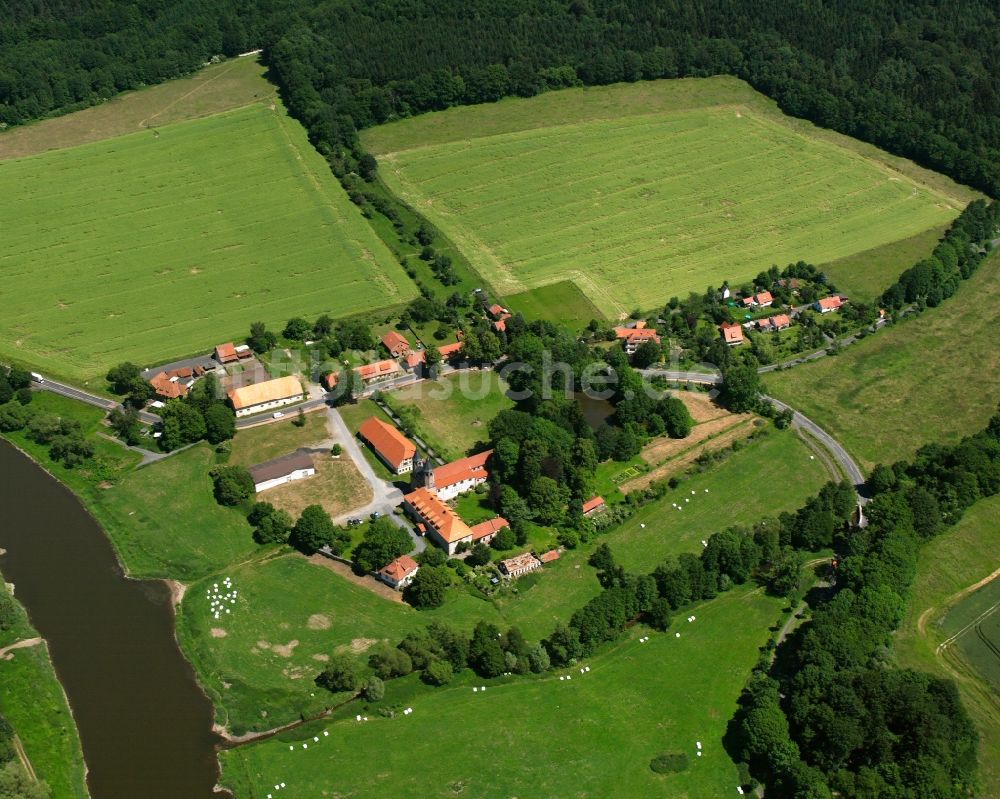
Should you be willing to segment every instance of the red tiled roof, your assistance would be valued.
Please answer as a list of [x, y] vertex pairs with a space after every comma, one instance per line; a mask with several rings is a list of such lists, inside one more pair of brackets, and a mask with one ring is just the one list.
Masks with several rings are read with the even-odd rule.
[[501, 516], [485, 521], [475, 525], [470, 528], [472, 535], [472, 540], [477, 541], [485, 537], [494, 535], [501, 530], [510, 527], [509, 522]]
[[406, 338], [396, 331], [389, 331], [381, 337], [381, 341], [388, 351], [395, 356], [403, 353], [409, 351], [410, 347], [409, 343]]
[[378, 573], [398, 583], [409, 576], [418, 569], [418, 564], [408, 555], [403, 555], [382, 568]]
[[358, 374], [363, 381], [370, 380], [379, 377], [392, 374], [401, 371], [398, 361], [392, 360], [383, 360], [378, 362], [355, 367], [354, 371]]
[[544, 564], [559, 559], [560, 555], [559, 551], [555, 549], [549, 551], [542, 554], [538, 559]]
[[494, 316], [495, 318], [505, 313], [505, 309], [501, 306], [497, 304], [493, 304], [487, 309], [490, 315]]
[[450, 543], [467, 538], [471, 535], [471, 530], [452, 509], [433, 492], [421, 487], [406, 495], [402, 498], [446, 541]]
[[773, 298], [772, 294], [768, 291], [764, 291], [757, 294], [754, 298], [759, 305], [765, 305], [773, 302]]
[[605, 500], [600, 496], [595, 496], [583, 504], [582, 511], [585, 514], [593, 511], [605, 505]]
[[626, 340], [630, 343], [653, 341], [659, 343], [660, 339], [655, 329], [643, 327], [630, 328], [626, 327], [616, 327], [614, 331], [618, 339]]
[[744, 339], [742, 328], [737, 324], [722, 323], [720, 326], [720, 330], [726, 343], [742, 342]]
[[335, 372], [328, 373], [322, 377], [322, 382], [324, 386], [328, 391], [332, 391], [338, 383], [339, 379], [339, 373]]
[[842, 306], [843, 302], [840, 296], [835, 295], [830, 297], [824, 298], [818, 301], [819, 308], [834, 310], [838, 309]]
[[457, 342], [452, 344], [444, 345], [437, 348], [442, 357], [446, 359], [461, 350], [463, 346], [463, 342]]
[[468, 479], [480, 478], [485, 479], [489, 476], [485, 464], [494, 450], [490, 449], [480, 453], [445, 464], [434, 469], [434, 481], [436, 486], [441, 489]]
[[410, 352], [405, 358], [405, 363], [408, 368], [412, 369], [421, 364], [426, 362], [426, 350], [421, 350], [417, 352]]
[[404, 436], [394, 427], [373, 416], [364, 421], [359, 429], [359, 435], [369, 443], [383, 458], [395, 468], [408, 459], [412, 458], [416, 451], [415, 445]]
[[502, 319], [495, 322], [493, 326], [497, 332], [505, 332], [506, 327], [505, 323], [506, 322]]
[[194, 372], [191, 367], [182, 367], [172, 370], [169, 374], [170, 377], [189, 378], [193, 376]]
[[221, 363], [226, 363], [237, 359], [238, 357], [233, 343], [229, 342], [215, 346], [215, 358]]
[[186, 396], [188, 392], [187, 386], [182, 383], [175, 381], [171, 381], [166, 372], [160, 372], [148, 381], [157, 395], [167, 399], [172, 399]]

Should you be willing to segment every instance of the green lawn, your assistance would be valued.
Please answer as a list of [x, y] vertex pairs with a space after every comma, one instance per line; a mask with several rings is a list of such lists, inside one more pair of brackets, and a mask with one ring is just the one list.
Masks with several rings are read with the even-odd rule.
[[942, 626], [942, 620], [964, 590], [990, 576], [1000, 563], [1000, 496], [978, 502], [957, 525], [923, 546], [918, 563], [918, 572], [910, 593], [905, 618], [894, 640], [893, 651], [898, 665], [917, 669], [955, 680], [959, 687], [965, 707], [976, 725], [980, 738], [979, 756], [982, 796], [1000, 796], [1000, 700], [977, 672], [971, 668], [961, 649], [951, 646], [940, 652], [936, 649], [951, 633]]
[[523, 292], [506, 296], [503, 301], [511, 312], [519, 312], [529, 321], [540, 319], [564, 326], [572, 332], [579, 333], [594, 319], [602, 320], [603, 315], [577, 284], [570, 280], [562, 280]]
[[250, 527], [239, 510], [221, 507], [214, 498], [209, 470], [215, 462], [213, 450], [205, 443], [128, 474], [108, 488], [94, 491], [88, 506], [112, 540], [122, 564], [130, 575], [138, 577], [155, 577], [191, 580], [213, 573], [229, 564], [249, 557], [256, 549]]
[[929, 442], [952, 442], [981, 429], [995, 411], [1000, 393], [1000, 352], [994, 343], [1000, 288], [996, 275], [1000, 256], [994, 253], [971, 279], [962, 283], [958, 293], [941, 305], [846, 348], [840, 355], [765, 376], [768, 392], [806, 414], [840, 441], [867, 468], [878, 462], [891, 463], [911, 456], [918, 447]]
[[[223, 752], [223, 783], [235, 789], [238, 799], [264, 799], [276, 783], [287, 783], [277, 796], [429, 797], [472, 796], [484, 799], [550, 797], [665, 797], [679, 799], [711, 799], [735, 794], [738, 772], [720, 744], [741, 689], [781, 605], [758, 591], [733, 591], [697, 609], [697, 623], [675, 622], [680, 640], [671, 631], [639, 644], [640, 628], [612, 650], [587, 661], [592, 670], [584, 675], [571, 668], [572, 681], [560, 681], [556, 675], [525, 679], [510, 678], [493, 681], [487, 693], [472, 693], [470, 677], [444, 689], [422, 689], [407, 680], [390, 686], [385, 704], [414, 708], [412, 714], [389, 719], [369, 711], [369, 722], [353, 721], [360, 707], [347, 706], [336, 721], [312, 725], [265, 742]], [[684, 752], [690, 760], [686, 772], [658, 777], [649, 769], [649, 759], [665, 752]], [[454, 756], [442, 756], [442, 746], [458, 747]], [[702, 742], [704, 756], [697, 758], [695, 741]]]
[[292, 452], [301, 447], [311, 446], [330, 438], [327, 426], [327, 415], [324, 409], [306, 414], [306, 424], [302, 427], [298, 427], [293, 416], [281, 421], [238, 431], [232, 443], [232, 450], [228, 463], [236, 465], [251, 466]]
[[[324, 667], [323, 659], [340, 652], [362, 653], [379, 640], [395, 645], [408, 630], [419, 625], [418, 613], [407, 605], [390, 601], [298, 556], [288, 555], [235, 568], [191, 585], [178, 614], [178, 639], [216, 706], [217, 719], [237, 733], [250, 729], [267, 729], [319, 711], [330, 704], [331, 694], [317, 689], [312, 680]], [[230, 613], [216, 621], [205, 592], [228, 576], [238, 595]]]
[[462, 457], [478, 443], [488, 441], [488, 423], [502, 410], [514, 407], [514, 402], [505, 396], [506, 385], [494, 371], [464, 371], [456, 375], [435, 381], [423, 381], [393, 392], [384, 398], [393, 407], [414, 407], [418, 413], [418, 427], [422, 438], [444, 458], [450, 460]]
[[735, 79], [713, 78], [551, 92], [532, 99], [451, 110], [366, 131], [364, 141], [379, 157], [384, 182], [440, 228], [504, 296], [569, 278], [611, 319], [638, 306], [648, 308], [727, 278], [739, 283], [771, 264], [804, 260], [819, 264], [869, 250], [949, 223], [970, 194], [882, 154], [782, 117], [768, 102]]
[[337, 183], [301, 128], [275, 100], [199, 119], [3, 163], [0, 173], [0, 228], [4, 229], [0, 297], [6, 310], [0, 322], [0, 354], [75, 380], [94, 379], [114, 363], [128, 359], [144, 365], [210, 349], [215, 343], [245, 336], [250, 323], [260, 319], [279, 329], [290, 316], [341, 316], [403, 303], [416, 295], [415, 287]]
[[980, 677], [992, 685], [996, 692], [1000, 694], [1000, 612], [1000, 579], [995, 579], [965, 598], [948, 613], [940, 622], [943, 632], [954, 638], [952, 645], [960, 649], [964, 658]]
[[930, 256], [948, 226], [941, 226], [924, 231], [911, 237], [819, 265], [820, 269], [828, 276], [837, 289], [853, 299], [871, 303], [894, 283], [901, 273], [919, 261]]
[[[79, 737], [63, 690], [58, 681], [49, 658], [47, 645], [43, 644], [14, 651], [10, 660], [0, 659], [0, 713], [11, 725], [21, 741], [27, 756], [39, 778], [49, 785], [52, 797], [82, 799], [88, 796], [85, 781], [85, 767]], [[19, 605], [19, 621], [12, 629], [0, 632], [0, 648], [17, 641], [37, 637], [37, 632], [30, 625]]]

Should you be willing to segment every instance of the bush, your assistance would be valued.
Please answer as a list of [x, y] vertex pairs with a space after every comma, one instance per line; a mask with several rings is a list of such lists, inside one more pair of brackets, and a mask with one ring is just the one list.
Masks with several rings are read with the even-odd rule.
[[682, 753], [666, 753], [653, 758], [650, 762], [650, 767], [654, 772], [662, 774], [671, 773], [677, 773], [686, 769], [688, 765], [688, 759], [686, 754]]
[[353, 691], [357, 688], [359, 680], [358, 665], [353, 658], [345, 655], [339, 655], [332, 658], [329, 664], [316, 679], [316, 684], [334, 693], [346, 691]]
[[221, 504], [227, 506], [235, 506], [248, 499], [255, 493], [255, 485], [252, 477], [246, 468], [239, 466], [219, 466], [211, 470], [215, 498]]
[[453, 669], [450, 663], [444, 660], [435, 660], [430, 662], [421, 675], [422, 681], [430, 685], [437, 686], [441, 686], [450, 682], [453, 676]]

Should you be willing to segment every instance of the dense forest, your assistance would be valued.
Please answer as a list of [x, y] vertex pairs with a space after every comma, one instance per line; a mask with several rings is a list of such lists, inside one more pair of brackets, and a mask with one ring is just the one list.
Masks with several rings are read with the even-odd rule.
[[354, 130], [401, 116], [457, 104], [493, 101], [509, 94], [528, 96], [558, 86], [731, 73], [777, 100], [786, 112], [880, 145], [995, 196], [1000, 194], [1000, 14], [995, 3], [979, 0], [940, 3], [929, 0], [835, 0], [786, 3], [774, 0], [351, 0], [211, 0], [88, 0], [0, 0], [0, 124], [16, 124], [55, 112], [102, 101], [116, 92], [178, 76], [214, 57], [262, 46], [293, 112], [306, 124], [316, 145], [330, 153], [357, 147]]

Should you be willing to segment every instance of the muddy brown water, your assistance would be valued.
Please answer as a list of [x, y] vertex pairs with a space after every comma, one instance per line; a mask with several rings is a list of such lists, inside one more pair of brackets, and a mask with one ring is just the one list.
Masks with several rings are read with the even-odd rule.
[[29, 613], [33, 625], [48, 642], [55, 669], [69, 699], [78, 726], [89, 772], [88, 781], [92, 799], [220, 799], [212, 790], [218, 779], [217, 737], [212, 731], [212, 706], [197, 686], [192, 669], [181, 655], [174, 636], [174, 618], [168, 586], [158, 581], [126, 580], [105, 533], [70, 492], [19, 451], [0, 440], [0, 548], [8, 550], [0, 559], [0, 569]]

